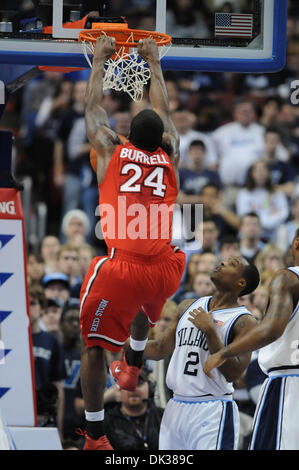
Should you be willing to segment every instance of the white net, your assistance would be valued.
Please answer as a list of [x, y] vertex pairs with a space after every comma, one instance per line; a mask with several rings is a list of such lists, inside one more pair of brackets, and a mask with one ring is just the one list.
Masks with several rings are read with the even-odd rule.
[[[136, 48], [132, 48], [129, 50], [123, 46], [105, 63], [105, 73], [103, 85], [103, 90], [111, 89], [125, 92], [136, 102], [142, 101], [144, 87], [150, 78], [151, 74], [148, 65], [139, 55]], [[94, 54], [95, 45], [91, 42], [87, 40], [83, 40], [82, 43], [83, 51], [86, 59], [90, 67], [92, 67], [92, 63], [89, 56]], [[170, 44], [159, 46], [159, 51], [160, 59], [165, 55], [170, 47]], [[128, 37], [128, 42], [132, 42], [132, 38]]]

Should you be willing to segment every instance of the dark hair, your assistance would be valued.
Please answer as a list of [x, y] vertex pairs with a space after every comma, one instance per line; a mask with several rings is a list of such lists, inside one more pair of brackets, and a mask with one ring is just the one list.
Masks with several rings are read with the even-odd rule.
[[204, 247], [203, 249], [202, 249], [200, 254], [204, 255], [205, 254], [214, 254], [212, 255], [216, 256], [215, 253], [211, 252], [210, 248], [205, 249]]
[[278, 106], [280, 109], [284, 102], [283, 99], [278, 95], [274, 95], [276, 96], [270, 96], [266, 98], [263, 104], [263, 105], [267, 105], [270, 102], [275, 102]]
[[270, 127], [267, 127], [265, 131], [265, 135], [271, 133], [273, 133], [279, 135], [280, 139], [282, 139], [281, 131], [278, 127], [272, 126], [268, 126]]
[[162, 138], [164, 130], [163, 122], [159, 115], [153, 110], [146, 109], [138, 113], [133, 119], [131, 123], [131, 127], [130, 132], [129, 141], [138, 148], [146, 151], [153, 152], [159, 148], [162, 144]]
[[240, 292], [239, 297], [244, 296], [249, 294], [253, 292], [258, 286], [260, 281], [260, 277], [259, 272], [257, 268], [254, 264], [247, 264], [249, 265], [245, 265], [243, 271], [243, 275], [246, 281], [246, 285], [244, 289]]
[[200, 192], [201, 195], [202, 193], [206, 188], [211, 187], [217, 190], [218, 193], [220, 190], [219, 186], [216, 183], [210, 182], [208, 183], [202, 187], [201, 191]]
[[147, 382], [149, 387], [149, 399], [154, 399], [156, 384], [155, 380], [151, 377], [151, 371], [145, 366], [143, 366], [139, 375], [139, 383], [142, 382]]
[[257, 187], [253, 178], [253, 171], [256, 164], [261, 163], [262, 163], [268, 168], [269, 174], [265, 184], [265, 189], [266, 189], [270, 192], [274, 192], [275, 188], [272, 182], [269, 167], [264, 161], [258, 160], [260, 161], [257, 161], [250, 167], [248, 172], [245, 186], [249, 191], [253, 190]]
[[43, 264], [44, 264], [44, 260], [40, 253], [37, 253], [33, 251], [32, 251], [27, 254], [27, 261], [28, 261], [30, 257], [34, 257], [37, 262]]
[[186, 109], [183, 105], [179, 105], [178, 107], [170, 111], [170, 114], [171, 116], [175, 114], [180, 113], [189, 112], [188, 109]]
[[253, 100], [249, 98], [242, 97], [240, 98], [236, 98], [234, 101], [234, 109], [239, 106], [243, 104], [248, 104], [252, 105], [253, 108], [256, 112], [256, 104]]
[[245, 217], [249, 217], [256, 218], [260, 220], [260, 218], [256, 212], [250, 212], [245, 214], [241, 217], [241, 221], [243, 221]]
[[204, 216], [203, 215], [202, 223], [213, 223], [218, 229], [216, 222], [212, 217]]
[[190, 143], [189, 148], [190, 150], [190, 148], [195, 146], [199, 146], [205, 150], [206, 150], [206, 146], [204, 142], [203, 141], [198, 139], [199, 140], [195, 140]]
[[188, 269], [190, 265], [191, 260], [194, 255], [199, 255], [199, 256], [203, 253], [196, 252], [192, 252], [194, 253], [191, 253], [186, 264], [186, 272], [184, 280], [184, 289], [187, 288], [189, 289], [187, 290], [191, 290], [192, 275], [190, 273]]
[[62, 306], [61, 302], [59, 300], [51, 299], [47, 298], [45, 304], [44, 308], [45, 308], [46, 311], [49, 308], [54, 307], [61, 308]]
[[70, 298], [64, 306], [60, 318], [60, 323], [64, 323], [63, 322], [68, 311], [73, 310], [78, 310], [78, 319], [79, 317], [79, 299], [71, 298]]
[[33, 285], [29, 287], [28, 292], [29, 296], [33, 298], [38, 301], [42, 309], [43, 308], [45, 307], [46, 299], [43, 288], [39, 285]]
[[232, 235], [226, 235], [221, 238], [220, 243], [219, 249], [221, 250], [225, 244], [236, 244], [240, 245], [240, 240], [234, 236]]
[[68, 77], [64, 77], [57, 85], [57, 86], [54, 93], [53, 98], [57, 98], [60, 94], [62, 92], [62, 88], [65, 83], [69, 83], [69, 84], [73, 85], [73, 81]]

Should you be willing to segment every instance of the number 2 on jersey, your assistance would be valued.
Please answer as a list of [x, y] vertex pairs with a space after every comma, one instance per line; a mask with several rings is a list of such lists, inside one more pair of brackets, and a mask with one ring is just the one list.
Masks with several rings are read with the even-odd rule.
[[187, 355], [189, 359], [193, 357], [194, 357], [194, 360], [191, 360], [187, 361], [184, 370], [184, 374], [187, 375], [197, 376], [198, 370], [198, 369], [193, 366], [195, 366], [199, 364], [199, 354], [196, 352], [191, 352]]
[[122, 175], [127, 175], [130, 171], [134, 171], [132, 175], [125, 183], [121, 185], [120, 190], [122, 192], [136, 192], [136, 193], [141, 191], [141, 185], [152, 188], [152, 194], [155, 196], [164, 197], [166, 190], [167, 186], [163, 183], [164, 177], [164, 168], [160, 167], [156, 167], [144, 180], [145, 181], [140, 181], [142, 177], [142, 169], [136, 164], [132, 163], [128, 163], [123, 166], [121, 172]]

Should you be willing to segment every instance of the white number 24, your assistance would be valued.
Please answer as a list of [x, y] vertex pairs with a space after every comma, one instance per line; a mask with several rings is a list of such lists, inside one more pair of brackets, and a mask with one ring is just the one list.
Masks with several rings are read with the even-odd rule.
[[[125, 175], [132, 171], [134, 172], [132, 176], [119, 188], [121, 192], [141, 192], [141, 184], [139, 181], [142, 176], [142, 169], [136, 164], [132, 163], [128, 163], [123, 166], [121, 172], [122, 175]], [[160, 167], [156, 167], [143, 181], [143, 186], [149, 187], [153, 188], [152, 195], [157, 196], [164, 197], [167, 186], [163, 184], [164, 174], [164, 168]]]

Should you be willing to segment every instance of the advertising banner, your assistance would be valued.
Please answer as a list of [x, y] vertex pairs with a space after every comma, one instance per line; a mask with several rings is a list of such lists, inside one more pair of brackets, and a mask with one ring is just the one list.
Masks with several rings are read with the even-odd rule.
[[20, 193], [14, 189], [0, 188], [0, 408], [8, 426], [36, 426], [36, 414], [34, 372], [34, 365], [32, 349], [26, 274], [26, 255], [23, 212]]

